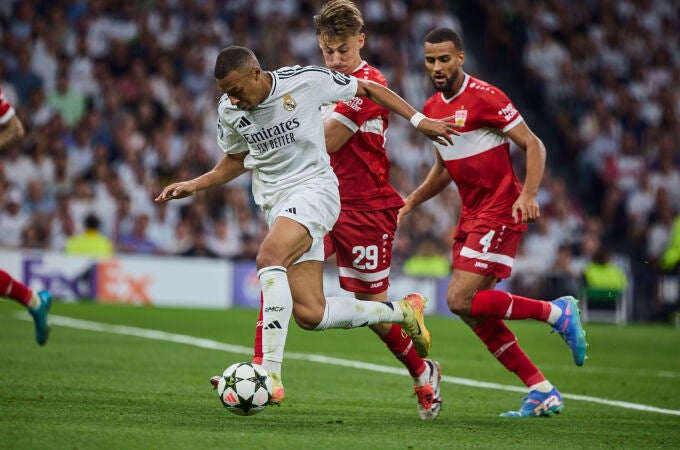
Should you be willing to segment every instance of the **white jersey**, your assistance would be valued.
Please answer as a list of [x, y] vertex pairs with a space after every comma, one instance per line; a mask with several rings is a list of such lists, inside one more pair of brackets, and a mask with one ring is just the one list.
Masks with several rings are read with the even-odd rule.
[[326, 151], [321, 106], [326, 104], [349, 100], [357, 94], [357, 79], [319, 66], [296, 66], [281, 68], [269, 73], [272, 77], [272, 87], [268, 97], [254, 109], [249, 111], [240, 110], [233, 106], [225, 93], [218, 103], [217, 138], [219, 147], [227, 154], [248, 152], [243, 165], [253, 172], [252, 188], [255, 200], [263, 209], [271, 209], [279, 196], [291, 188], [311, 179], [337, 184], [337, 179], [330, 165], [330, 160]]

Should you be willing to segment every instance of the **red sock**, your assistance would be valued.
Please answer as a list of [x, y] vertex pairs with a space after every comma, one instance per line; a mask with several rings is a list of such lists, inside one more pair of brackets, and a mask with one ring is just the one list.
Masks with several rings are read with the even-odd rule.
[[483, 316], [506, 320], [518, 320], [530, 318], [541, 321], [547, 321], [551, 310], [550, 302], [532, 299], [497, 290], [480, 290], [475, 295], [472, 300], [470, 315], [473, 317], [479, 317]]
[[393, 324], [390, 330], [386, 335], [381, 337], [391, 352], [402, 362], [409, 372], [412, 377], [416, 377], [422, 374], [426, 367], [426, 363], [417, 353], [414, 347], [411, 339], [402, 329], [401, 325]]
[[259, 316], [256, 325], [254, 343], [254, 350], [253, 363], [261, 365], [263, 360], [262, 343], [263, 314], [263, 297], [261, 292], [260, 295], [260, 307]]
[[507, 327], [503, 321], [495, 318], [488, 318], [480, 325], [474, 329], [475, 334], [485, 343], [489, 351], [496, 357], [498, 361], [510, 371], [516, 374], [524, 384], [528, 387], [546, 380], [544, 376], [520, 347], [513, 333]]
[[3, 296], [11, 298], [27, 306], [27, 308], [33, 294], [32, 290], [28, 287], [15, 279], [8, 273], [0, 269], [0, 296]]

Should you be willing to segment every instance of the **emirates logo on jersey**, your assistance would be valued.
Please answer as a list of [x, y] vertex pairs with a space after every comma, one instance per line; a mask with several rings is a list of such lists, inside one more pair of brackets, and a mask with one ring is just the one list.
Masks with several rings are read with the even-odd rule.
[[461, 126], [465, 125], [468, 113], [467, 109], [462, 109], [465, 107], [461, 107], [461, 109], [457, 110], [454, 115], [454, 119], [456, 124]]
[[291, 95], [287, 94], [283, 96], [283, 106], [286, 111], [292, 111], [296, 108], [297, 104], [297, 102], [293, 99]]

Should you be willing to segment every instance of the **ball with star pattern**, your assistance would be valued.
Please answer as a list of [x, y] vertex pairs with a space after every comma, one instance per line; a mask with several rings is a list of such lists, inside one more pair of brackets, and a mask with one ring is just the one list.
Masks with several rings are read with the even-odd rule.
[[225, 408], [237, 415], [248, 416], [256, 414], [265, 409], [271, 399], [272, 385], [270, 377], [262, 366], [248, 362], [239, 362], [231, 365], [224, 371], [218, 383], [217, 390], [221, 401]]

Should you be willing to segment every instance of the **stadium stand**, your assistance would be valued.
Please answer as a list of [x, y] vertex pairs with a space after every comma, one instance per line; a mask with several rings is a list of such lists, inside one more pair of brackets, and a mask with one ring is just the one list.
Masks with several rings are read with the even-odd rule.
[[[252, 258], [266, 225], [253, 203], [247, 175], [225, 187], [161, 206], [151, 200], [168, 181], [187, 178], [209, 170], [221, 156], [215, 144], [216, 91], [212, 73], [216, 53], [230, 42], [252, 47], [269, 69], [292, 64], [323, 64], [313, 31], [312, 16], [321, 2], [314, 0], [197, 1], [161, 0], [150, 2], [43, 0], [11, 0], [0, 3], [0, 85], [27, 128], [27, 138], [0, 154], [0, 247], [62, 250], [67, 239], [81, 232], [85, 216], [94, 214], [101, 219], [100, 230], [112, 240], [118, 252], [146, 251], [157, 254]], [[670, 241], [673, 224], [680, 211], [680, 3], [669, 0], [567, 2], [519, 0], [502, 1], [478, 0], [458, 6], [442, 0], [368, 0], [358, 2], [365, 13], [369, 38], [363, 56], [383, 71], [392, 87], [414, 105], [421, 105], [432, 91], [422, 66], [422, 36], [434, 26], [448, 26], [462, 33], [468, 49], [465, 69], [507, 89], [548, 146], [549, 166], [539, 195], [543, 216], [525, 238], [511, 281], [515, 292], [547, 297], [559, 289], [578, 289], [584, 269], [603, 243], [614, 250], [614, 262], [627, 269], [633, 320], [665, 320], [678, 304], [678, 270], [658, 264]], [[442, 255], [448, 258], [459, 201], [454, 187], [426, 204], [401, 225], [394, 248], [395, 269], [416, 252], [423, 239], [435, 239]], [[387, 144], [393, 163], [393, 185], [406, 196], [428, 172], [433, 156], [428, 142], [397, 117], [391, 124]]]

